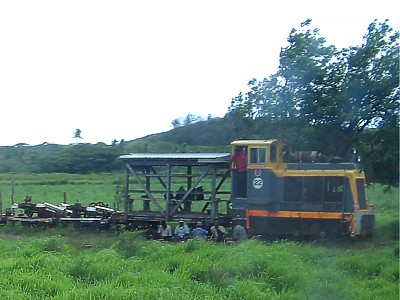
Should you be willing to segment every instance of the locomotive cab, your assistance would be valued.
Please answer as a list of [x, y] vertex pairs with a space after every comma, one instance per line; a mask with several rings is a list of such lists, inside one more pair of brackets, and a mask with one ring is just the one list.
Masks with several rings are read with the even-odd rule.
[[246, 171], [243, 177], [239, 169], [236, 162], [231, 160], [232, 180], [232, 207], [235, 209], [244, 209], [248, 208], [249, 204], [253, 204], [260, 201], [265, 203], [265, 193], [268, 188], [270, 181], [268, 170], [286, 169], [288, 165], [288, 154], [286, 141], [272, 140], [239, 140], [231, 142], [231, 157], [243, 150], [246, 154]]

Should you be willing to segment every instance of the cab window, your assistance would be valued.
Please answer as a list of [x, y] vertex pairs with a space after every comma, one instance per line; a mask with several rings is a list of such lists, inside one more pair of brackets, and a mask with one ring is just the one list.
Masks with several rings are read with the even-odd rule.
[[270, 162], [276, 162], [277, 150], [277, 148], [275, 144], [271, 144], [270, 149]]
[[250, 158], [250, 162], [253, 164], [259, 164], [266, 163], [266, 148], [251, 148]]
[[282, 161], [288, 163], [289, 161], [289, 154], [288, 147], [286, 146], [282, 148]]
[[367, 204], [365, 190], [365, 180], [363, 179], [356, 179], [357, 190], [358, 196], [359, 208], [362, 209], [367, 209]]

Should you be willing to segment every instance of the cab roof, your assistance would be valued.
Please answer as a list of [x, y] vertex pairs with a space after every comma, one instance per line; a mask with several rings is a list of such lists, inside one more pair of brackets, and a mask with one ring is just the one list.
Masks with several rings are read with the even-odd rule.
[[270, 139], [268, 140], [238, 140], [231, 142], [231, 145], [234, 146], [244, 146], [261, 145], [270, 145], [278, 142], [286, 144], [286, 142], [277, 140], [278, 139]]

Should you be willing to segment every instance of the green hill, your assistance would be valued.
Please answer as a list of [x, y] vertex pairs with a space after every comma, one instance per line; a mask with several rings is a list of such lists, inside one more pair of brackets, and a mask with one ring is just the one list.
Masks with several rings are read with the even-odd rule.
[[163, 153], [168, 152], [228, 152], [229, 144], [234, 138], [232, 127], [227, 119], [220, 118], [199, 122], [185, 126], [179, 127], [163, 133], [154, 134], [130, 141], [123, 141], [109, 145], [103, 143], [91, 144], [84, 143], [65, 145], [49, 144], [45, 143], [40, 145], [31, 146], [26, 144], [20, 144], [0, 147], [0, 173], [48, 173], [52, 172], [73, 173], [108, 172], [119, 169], [122, 165], [118, 159], [120, 155], [133, 152], [147, 152], [152, 153], [159, 152]]
[[235, 139], [235, 134], [230, 121], [224, 118], [218, 118], [204, 121], [176, 128], [166, 132], [151, 135], [131, 141], [125, 142], [123, 144], [123, 150], [127, 152], [211, 152], [226, 152], [231, 141]]
[[[232, 114], [228, 114], [223, 118], [216, 118], [198, 122], [176, 128], [166, 132], [149, 135], [135, 140], [115, 142], [109, 145], [103, 143], [91, 144], [79, 144], [61, 145], [44, 143], [40, 145], [31, 146], [24, 144], [18, 144], [14, 146], [0, 147], [0, 173], [81, 173], [110, 172], [122, 169], [122, 164], [118, 157], [123, 154], [132, 153], [152, 153], [229, 152], [229, 145], [231, 141], [238, 139], [258, 139], [279, 138], [286, 139], [291, 146], [292, 150], [315, 150], [329, 156], [335, 156], [340, 155], [335, 145], [342, 142], [337, 135], [331, 135], [329, 130], [321, 128], [294, 126], [290, 124], [283, 126], [249, 118], [239, 118]], [[397, 187], [399, 178], [398, 167], [398, 137], [395, 133], [399, 128], [388, 129], [376, 129], [370, 128], [360, 135], [359, 141], [351, 147], [358, 149], [362, 158], [362, 165], [367, 175], [368, 182], [381, 183]], [[320, 142], [323, 135], [329, 143]], [[349, 160], [352, 153], [343, 157]], [[384, 140], [376, 142], [378, 136]]]

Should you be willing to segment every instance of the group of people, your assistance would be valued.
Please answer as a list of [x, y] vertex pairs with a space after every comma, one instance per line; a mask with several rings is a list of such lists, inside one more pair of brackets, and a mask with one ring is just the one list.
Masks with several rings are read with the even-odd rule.
[[[217, 242], [222, 242], [239, 241], [247, 240], [247, 233], [243, 226], [237, 223], [232, 228], [231, 234], [229, 233], [224, 226], [220, 225], [218, 221], [215, 221], [213, 225], [208, 230], [204, 228], [203, 222], [199, 221], [196, 223], [196, 227], [191, 230], [181, 219], [173, 232], [171, 227], [164, 219], [159, 226], [156, 234], [156, 238], [168, 241], [185, 241], [190, 238], [197, 239], [205, 239], [208, 237]], [[244, 198], [246, 197], [247, 183], [247, 155], [245, 147], [237, 147], [230, 159], [231, 164], [232, 162], [232, 168], [236, 169], [236, 196]], [[179, 195], [185, 192], [182, 186], [177, 193], [177, 200]], [[150, 236], [155, 237], [152, 233]]]
[[181, 241], [185, 241], [191, 238], [203, 240], [209, 238], [217, 242], [222, 242], [235, 241], [239, 242], [242, 241], [247, 240], [247, 235], [246, 231], [242, 225], [238, 224], [234, 224], [231, 234], [228, 232], [224, 226], [220, 225], [216, 220], [209, 230], [204, 228], [203, 222], [199, 221], [196, 223], [196, 227], [191, 230], [187, 224], [182, 220], [180, 220], [173, 233], [171, 226], [164, 220], [162, 220], [157, 233], [158, 238], [164, 240], [177, 242]]

